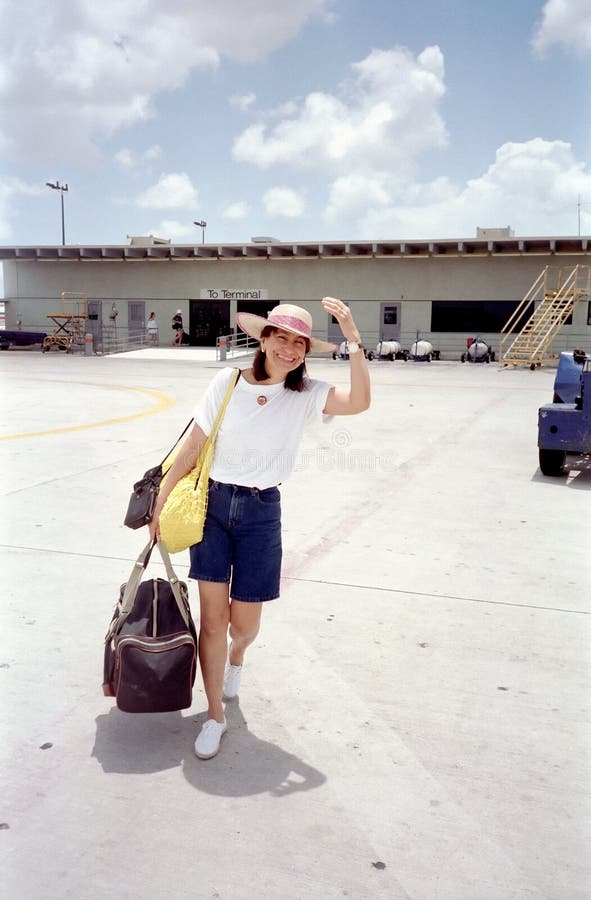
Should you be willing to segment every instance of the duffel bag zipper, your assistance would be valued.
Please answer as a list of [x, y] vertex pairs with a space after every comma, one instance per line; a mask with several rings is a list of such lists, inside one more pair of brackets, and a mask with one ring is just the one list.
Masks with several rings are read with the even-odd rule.
[[153, 632], [152, 637], [157, 638], [158, 607], [158, 590], [159, 584], [158, 580], [154, 580], [153, 585]]
[[120, 638], [117, 642], [117, 651], [120, 652], [124, 646], [137, 645], [147, 652], [161, 652], [166, 649], [174, 649], [185, 644], [195, 647], [195, 643], [191, 636], [183, 634], [164, 640], [157, 641], [148, 637], [136, 636], [131, 635]]

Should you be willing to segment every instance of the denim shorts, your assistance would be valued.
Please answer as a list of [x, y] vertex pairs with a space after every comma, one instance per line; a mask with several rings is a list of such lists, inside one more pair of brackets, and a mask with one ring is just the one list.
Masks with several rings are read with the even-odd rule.
[[282, 552], [280, 491], [276, 486], [262, 490], [210, 480], [208, 506], [202, 541], [190, 547], [190, 579], [230, 584], [230, 599], [247, 602], [263, 602], [279, 597]]

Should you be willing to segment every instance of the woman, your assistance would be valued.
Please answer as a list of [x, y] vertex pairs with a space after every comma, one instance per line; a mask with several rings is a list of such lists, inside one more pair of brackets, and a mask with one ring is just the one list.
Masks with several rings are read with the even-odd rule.
[[184, 332], [183, 327], [182, 309], [178, 309], [172, 318], [172, 328], [175, 333], [173, 340], [173, 345], [181, 346]]
[[147, 331], [148, 339], [151, 344], [158, 344], [158, 325], [155, 312], [152, 311], [149, 316], [146, 327]]
[[[266, 318], [246, 313], [238, 314], [238, 325], [261, 344], [251, 368], [242, 372], [230, 400], [217, 439], [210, 479], [208, 509], [202, 542], [190, 548], [191, 564], [189, 576], [198, 581], [200, 604], [199, 657], [208, 704], [208, 717], [194, 745], [198, 758], [209, 759], [217, 753], [227, 727], [222, 701], [234, 698], [238, 692], [245, 651], [258, 634], [263, 603], [278, 597], [281, 565], [281, 521], [279, 485], [290, 474], [305, 423], [323, 416], [350, 415], [365, 411], [370, 405], [370, 379], [359, 333], [347, 304], [329, 296], [322, 300], [325, 311], [336, 318], [349, 345], [350, 387], [344, 390], [307, 377], [304, 358], [311, 349], [327, 352], [334, 349], [332, 344], [312, 338], [312, 318], [307, 310], [290, 304], [279, 304]], [[149, 528], [152, 538], [158, 534], [159, 515], [172, 488], [194, 465], [235, 371], [225, 367], [215, 376], [194, 412], [195, 424], [164, 481]], [[228, 625], [231, 639], [229, 654], [227, 644]]]

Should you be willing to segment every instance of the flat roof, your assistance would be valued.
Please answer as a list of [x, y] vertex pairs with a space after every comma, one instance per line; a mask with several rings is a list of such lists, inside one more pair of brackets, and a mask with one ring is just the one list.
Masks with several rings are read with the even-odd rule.
[[101, 245], [56, 245], [0, 246], [0, 261], [94, 261], [181, 260], [303, 258], [380, 258], [496, 256], [571, 254], [587, 254], [589, 250], [589, 237], [534, 237], [491, 239], [480, 238], [433, 240], [314, 242], [228, 243], [155, 244], [147, 246], [105, 244]]

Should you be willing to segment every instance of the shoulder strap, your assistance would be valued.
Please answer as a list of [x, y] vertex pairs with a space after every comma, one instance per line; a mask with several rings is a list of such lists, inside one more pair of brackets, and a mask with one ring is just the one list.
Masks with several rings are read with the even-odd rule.
[[[241, 369], [238, 369], [236, 374], [233, 378], [226, 394], [220, 410], [212, 428], [212, 434], [217, 435], [226, 408], [236, 384], [242, 374]], [[185, 434], [193, 423], [194, 419], [192, 418], [185, 427], [183, 431], [166, 455], [164, 457], [160, 465], [163, 465], [170, 456]]]
[[211, 431], [208, 437], [208, 442], [214, 444], [227, 407], [237, 382], [241, 375], [241, 371], [239, 368], [232, 378], [223, 401], [214, 421]]
[[160, 464], [162, 466], [164, 463], [170, 456], [176, 447], [182, 439], [192, 424], [194, 420], [193, 417], [187, 424], [184, 429], [171, 448], [166, 454]]

